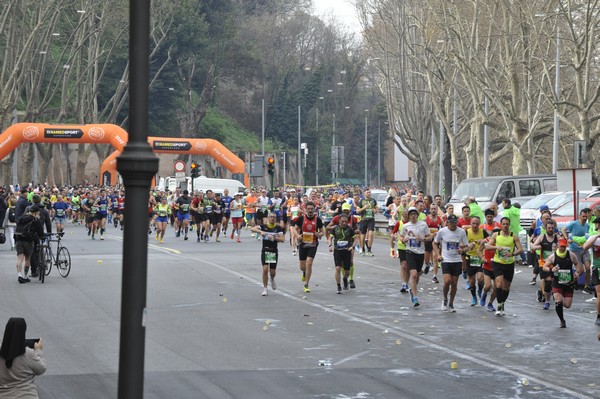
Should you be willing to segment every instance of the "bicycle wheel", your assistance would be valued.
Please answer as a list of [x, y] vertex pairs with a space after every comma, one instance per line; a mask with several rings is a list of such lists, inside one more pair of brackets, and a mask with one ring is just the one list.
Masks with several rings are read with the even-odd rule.
[[66, 247], [62, 247], [58, 250], [57, 257], [57, 261], [56, 263], [58, 271], [63, 278], [65, 278], [69, 275], [71, 268], [71, 260], [69, 251]]
[[37, 270], [38, 277], [40, 282], [44, 284], [45, 278], [45, 270], [46, 266], [45, 251], [44, 246], [39, 246], [36, 254]]
[[45, 244], [44, 247], [45, 255], [44, 253], [45, 259], [45, 274], [47, 277], [50, 273], [52, 267], [53, 261], [53, 255], [52, 250], [49, 244]]

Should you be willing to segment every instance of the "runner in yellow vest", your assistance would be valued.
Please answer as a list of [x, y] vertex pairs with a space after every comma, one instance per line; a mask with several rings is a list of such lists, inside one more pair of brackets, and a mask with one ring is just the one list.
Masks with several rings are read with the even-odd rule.
[[496, 316], [504, 316], [505, 304], [508, 297], [515, 270], [515, 262], [514, 257], [522, 253], [523, 251], [518, 235], [512, 233], [510, 228], [511, 222], [508, 217], [501, 218], [501, 231], [493, 234], [488, 244], [486, 244], [486, 249], [494, 250], [495, 254], [492, 262], [492, 266], [495, 277], [495, 283], [496, 297], [498, 305]]

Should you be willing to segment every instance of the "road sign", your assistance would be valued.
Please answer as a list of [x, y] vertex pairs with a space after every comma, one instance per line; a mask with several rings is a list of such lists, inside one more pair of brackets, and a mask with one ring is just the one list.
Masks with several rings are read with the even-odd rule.
[[186, 163], [184, 161], [180, 160], [176, 160], [174, 163], [174, 171], [177, 172], [184, 172], [186, 167]]
[[185, 172], [175, 172], [175, 177], [178, 178], [185, 178]]

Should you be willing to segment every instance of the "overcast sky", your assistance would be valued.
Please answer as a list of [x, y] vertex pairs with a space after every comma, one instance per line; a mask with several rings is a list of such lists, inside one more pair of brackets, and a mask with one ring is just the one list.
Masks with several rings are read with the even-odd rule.
[[360, 32], [360, 27], [354, 6], [351, 0], [313, 0], [316, 15], [321, 16], [332, 14], [345, 26], [355, 32]]

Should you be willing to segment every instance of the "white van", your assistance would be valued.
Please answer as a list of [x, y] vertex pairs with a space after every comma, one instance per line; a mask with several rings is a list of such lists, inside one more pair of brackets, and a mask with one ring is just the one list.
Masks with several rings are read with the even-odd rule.
[[485, 210], [491, 202], [501, 203], [503, 199], [507, 198], [514, 202], [518, 201], [522, 203], [544, 192], [557, 190], [557, 182], [556, 175], [550, 174], [539, 174], [537, 175], [503, 176], [497, 176], [481, 178], [471, 178], [463, 180], [456, 189], [448, 203], [453, 204], [455, 214], [459, 215], [465, 200], [469, 197], [474, 197], [479, 205]]
[[[229, 189], [229, 195], [232, 196], [236, 193], [240, 192], [244, 192], [246, 188], [244, 184], [237, 180], [233, 179], [224, 179], [208, 178], [204, 176], [200, 176], [193, 180], [193, 190], [196, 191], [200, 190], [205, 192], [210, 189], [215, 193], [223, 194], [225, 189]], [[190, 191], [191, 193], [191, 186]]]
[[208, 178], [204, 176], [201, 176], [194, 179], [192, 191], [192, 179], [189, 177], [180, 177], [182, 178], [171, 177], [161, 178], [158, 186], [161, 190], [165, 189], [171, 191], [175, 191], [176, 188], [187, 189], [190, 193], [201, 190], [201, 191], [205, 192], [209, 189], [216, 193], [223, 194], [226, 187], [229, 191], [229, 195], [232, 196], [238, 192], [244, 192], [246, 188], [244, 184], [234, 179], [224, 179]]

